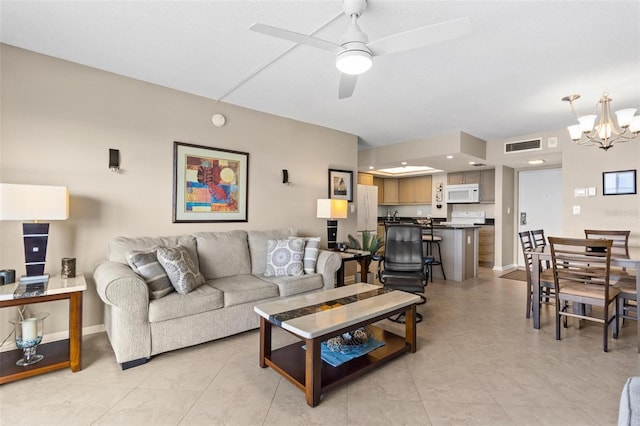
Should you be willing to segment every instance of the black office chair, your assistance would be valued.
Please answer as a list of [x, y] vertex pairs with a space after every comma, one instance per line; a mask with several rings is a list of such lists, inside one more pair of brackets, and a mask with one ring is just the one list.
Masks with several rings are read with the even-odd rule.
[[[433, 257], [427, 257], [423, 256], [422, 229], [421, 225], [405, 224], [389, 225], [386, 228], [384, 256], [377, 255], [372, 258], [378, 261], [378, 278], [385, 288], [404, 291], [416, 294], [423, 300], [419, 304], [426, 304], [426, 298], [423, 294], [428, 281], [429, 266], [433, 261]], [[389, 318], [392, 322], [405, 323], [404, 314], [398, 316]], [[422, 314], [416, 313], [416, 322], [421, 322]]]

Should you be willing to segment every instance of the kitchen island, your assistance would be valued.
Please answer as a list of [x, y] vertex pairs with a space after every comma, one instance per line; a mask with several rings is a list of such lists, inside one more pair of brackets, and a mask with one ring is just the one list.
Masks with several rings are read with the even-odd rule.
[[[442, 262], [447, 279], [453, 281], [463, 281], [467, 279], [473, 278], [478, 275], [478, 236], [480, 227], [476, 225], [455, 225], [434, 225], [433, 232], [435, 236], [441, 236], [440, 246], [442, 258]], [[434, 278], [443, 278], [440, 266], [433, 266], [432, 271]], [[437, 247], [434, 243], [434, 250], [436, 252], [431, 254], [437, 258]], [[423, 234], [429, 232], [428, 228], [424, 228]], [[425, 244], [425, 253], [426, 255], [427, 244]]]

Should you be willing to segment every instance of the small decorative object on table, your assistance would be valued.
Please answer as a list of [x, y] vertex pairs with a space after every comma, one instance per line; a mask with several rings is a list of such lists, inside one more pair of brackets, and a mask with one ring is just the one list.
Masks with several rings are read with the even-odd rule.
[[74, 258], [62, 258], [61, 265], [61, 274], [62, 278], [71, 278], [75, 277], [76, 273], [76, 259]]
[[327, 340], [327, 346], [331, 352], [335, 352], [348, 353], [355, 350], [359, 350], [363, 346], [369, 343], [373, 336], [371, 332], [366, 327], [362, 327], [352, 331], [344, 333], [340, 336], [337, 336]]
[[15, 332], [16, 346], [24, 351], [23, 358], [17, 361], [15, 365], [24, 366], [28, 366], [36, 363], [42, 360], [44, 356], [36, 353], [36, 346], [41, 343], [43, 335], [43, 322], [49, 313], [39, 313], [34, 317], [23, 319], [9, 320], [15, 326]]

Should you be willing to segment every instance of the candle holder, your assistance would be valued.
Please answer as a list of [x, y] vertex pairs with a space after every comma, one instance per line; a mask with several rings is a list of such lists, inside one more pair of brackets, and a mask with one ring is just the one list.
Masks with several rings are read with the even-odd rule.
[[18, 348], [23, 349], [23, 358], [17, 361], [15, 365], [24, 366], [28, 366], [36, 363], [42, 360], [44, 356], [36, 353], [37, 345], [41, 343], [43, 335], [43, 327], [44, 319], [50, 314], [46, 313], [38, 313], [34, 317], [23, 319], [9, 320], [14, 325], [16, 345]]

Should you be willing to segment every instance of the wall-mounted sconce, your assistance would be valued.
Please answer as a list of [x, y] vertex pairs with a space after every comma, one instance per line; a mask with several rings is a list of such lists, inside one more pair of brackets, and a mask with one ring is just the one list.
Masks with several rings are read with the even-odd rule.
[[109, 169], [113, 172], [118, 172], [120, 169], [120, 159], [119, 150], [115, 149], [109, 149]]
[[287, 169], [283, 169], [282, 172], [282, 183], [285, 184], [290, 185], [291, 183], [289, 180], [289, 174]]

